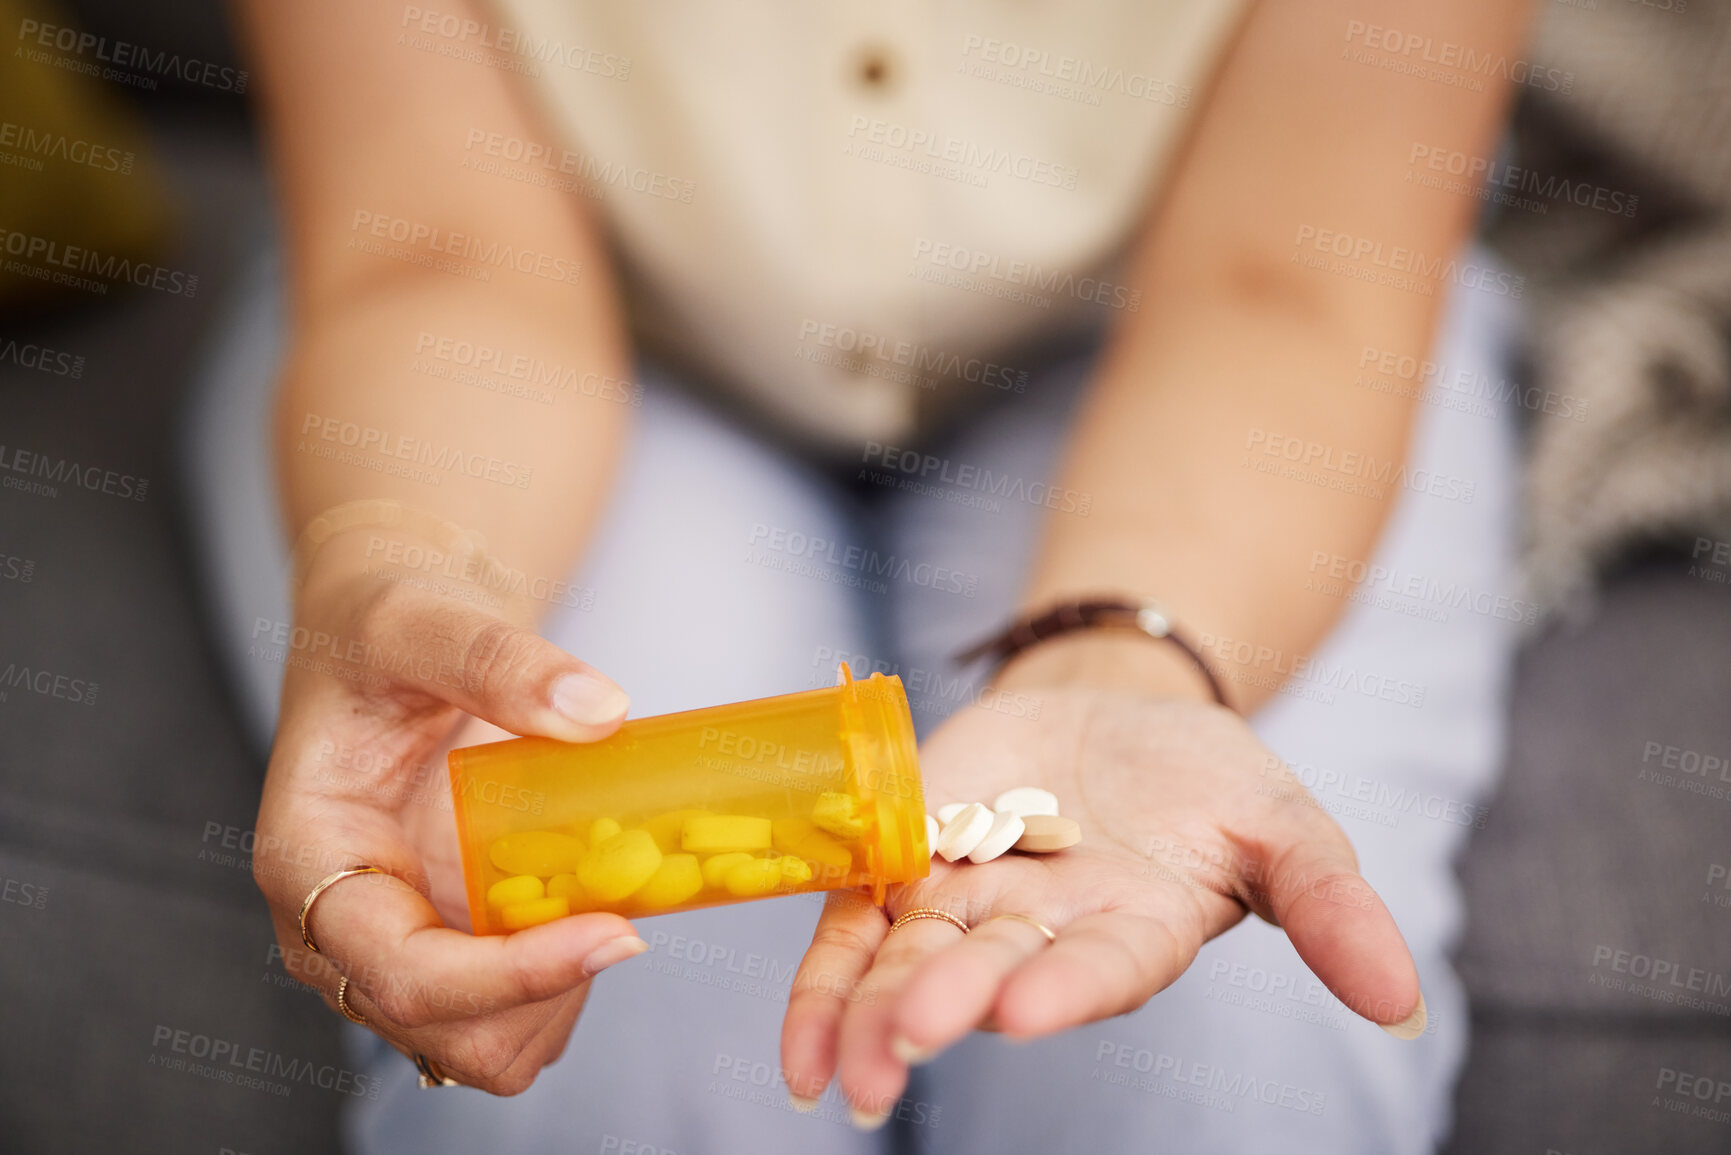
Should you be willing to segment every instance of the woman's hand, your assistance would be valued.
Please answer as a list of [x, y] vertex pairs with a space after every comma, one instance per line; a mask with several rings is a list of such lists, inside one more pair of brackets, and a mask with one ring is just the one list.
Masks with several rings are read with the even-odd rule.
[[[924, 746], [922, 761], [930, 811], [950, 802], [990, 802], [1006, 787], [1036, 784], [1057, 794], [1061, 812], [1082, 824], [1082, 843], [1053, 856], [1011, 853], [983, 865], [934, 859], [928, 879], [891, 890], [886, 913], [853, 894], [832, 895], [794, 983], [781, 1043], [784, 1074], [792, 1095], [816, 1098], [836, 1073], [863, 1126], [882, 1119], [905, 1088], [908, 1064], [924, 1061], [979, 1027], [1029, 1039], [1133, 1010], [1177, 979], [1204, 944], [1252, 911], [1285, 929], [1303, 960], [1350, 1009], [1375, 1022], [1422, 1030], [1423, 1012], [1415, 967], [1389, 911], [1359, 874], [1348, 839], [1237, 715], [1215, 706], [1104, 689], [1041, 686], [1039, 719], [1013, 718], [976, 705], [951, 718]], [[966, 935], [940, 919], [918, 919], [887, 937], [888, 919], [920, 906], [951, 913], [974, 929]], [[999, 915], [1025, 914], [1057, 932], [1054, 944], [1028, 923]]]
[[[424, 1053], [462, 1083], [498, 1094], [521, 1093], [562, 1052], [594, 973], [645, 949], [629, 922], [613, 914], [581, 914], [503, 937], [470, 937], [443, 753], [466, 714], [515, 733], [584, 742], [603, 738], [619, 726], [629, 703], [618, 686], [534, 633], [496, 615], [434, 594], [361, 576], [338, 560], [310, 574], [297, 615], [297, 643], [290, 646], [282, 710], [258, 821], [253, 874], [268, 900], [289, 971], [321, 990], [334, 1010], [339, 977], [350, 979], [345, 1001], [376, 1032], [405, 1054]], [[361, 863], [388, 872], [339, 880], [319, 897], [307, 920], [320, 955], [306, 950], [297, 916], [304, 897], [326, 875]], [[347, 552], [339, 539], [325, 548], [335, 558]]]

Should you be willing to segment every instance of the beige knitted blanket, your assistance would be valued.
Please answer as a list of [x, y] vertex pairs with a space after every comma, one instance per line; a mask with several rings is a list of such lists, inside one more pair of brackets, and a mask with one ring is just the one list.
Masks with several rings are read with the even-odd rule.
[[1647, 546], [1731, 541], [1731, 0], [1553, 0], [1545, 5], [1531, 57], [1575, 75], [1568, 94], [1527, 88], [1515, 115], [1515, 163], [1525, 168], [1523, 207], [1504, 207], [1490, 228], [1490, 240], [1532, 285], [1527, 340], [1533, 384], [1586, 403], [1582, 420], [1531, 417], [1525, 568], [1533, 596], [1552, 610], [1589, 607], [1596, 576], [1615, 561]]

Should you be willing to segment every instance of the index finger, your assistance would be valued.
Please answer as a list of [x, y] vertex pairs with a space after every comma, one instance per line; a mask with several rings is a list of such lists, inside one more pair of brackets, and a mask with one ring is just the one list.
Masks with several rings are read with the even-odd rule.
[[862, 995], [860, 980], [868, 972], [890, 926], [881, 909], [861, 895], [843, 890], [830, 893], [809, 946], [793, 980], [781, 1038], [781, 1059], [783, 1076], [795, 1105], [807, 1110], [829, 1085], [837, 1065], [838, 1030], [849, 1003]]
[[[505, 936], [474, 936], [443, 926], [431, 904], [409, 884], [391, 875], [369, 875], [340, 881], [321, 894], [308, 913], [307, 924], [320, 953], [331, 957], [391, 1023], [409, 1029], [496, 1012], [553, 998], [586, 982], [602, 969], [648, 949], [629, 922], [618, 915], [598, 912], [573, 915]], [[355, 885], [360, 878], [374, 879], [379, 885]], [[290, 933], [290, 940], [299, 936], [298, 925]]]

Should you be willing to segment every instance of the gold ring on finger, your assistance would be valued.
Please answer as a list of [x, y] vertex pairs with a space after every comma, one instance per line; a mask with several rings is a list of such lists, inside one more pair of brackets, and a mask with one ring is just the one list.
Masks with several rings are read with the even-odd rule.
[[955, 927], [965, 934], [971, 929], [961, 919], [947, 912], [933, 908], [915, 908], [904, 913], [893, 922], [887, 933], [891, 934], [910, 922], [928, 918], [941, 920]]
[[436, 1062], [423, 1053], [415, 1052], [411, 1057], [418, 1073], [419, 1085], [421, 1089], [430, 1089], [440, 1087], [454, 1087], [460, 1085], [456, 1080], [448, 1076]]
[[347, 994], [350, 983], [349, 977], [345, 976], [340, 979], [336, 994], [337, 1009], [350, 1021], [358, 1025], [367, 1025], [368, 1020], [352, 1008], [347, 1001]]
[[1003, 920], [1015, 920], [1031, 926], [1040, 932], [1045, 938], [1048, 944], [1055, 942], [1056, 932], [1041, 922], [1028, 915], [1017, 913], [1005, 913], [993, 917], [987, 921], [992, 922]]
[[352, 876], [371, 873], [383, 874], [387, 872], [375, 866], [364, 864], [353, 868], [336, 871], [322, 879], [306, 896], [301, 905], [299, 912], [299, 925], [304, 944], [314, 953], [322, 953], [311, 935], [308, 920], [310, 912], [315, 901], [322, 893], [337, 882]]

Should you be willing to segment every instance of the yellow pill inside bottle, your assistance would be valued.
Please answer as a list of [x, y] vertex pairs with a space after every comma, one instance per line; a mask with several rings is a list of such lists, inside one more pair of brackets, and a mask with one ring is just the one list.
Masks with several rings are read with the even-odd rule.
[[584, 851], [583, 843], [572, 835], [550, 831], [523, 831], [506, 835], [494, 841], [489, 848], [489, 857], [493, 864], [509, 875], [531, 875], [546, 878], [556, 874], [574, 871]]
[[736, 814], [720, 815], [707, 814], [689, 817], [684, 821], [681, 844], [683, 851], [702, 854], [740, 852], [769, 849], [772, 841], [772, 822], [770, 818]]
[[492, 885], [489, 889], [486, 897], [488, 905], [498, 908], [541, 899], [545, 894], [544, 884], [539, 877], [525, 875], [506, 878]]
[[509, 931], [521, 930], [567, 916], [570, 912], [567, 899], [560, 897], [544, 897], [538, 899], [514, 903], [504, 906], [500, 912], [500, 923]]
[[798, 817], [785, 817], [774, 820], [772, 828], [773, 847], [785, 854], [795, 856], [812, 864], [826, 877], [845, 875], [852, 867], [853, 855], [846, 843], [820, 829], [809, 819]]
[[724, 889], [727, 872], [738, 863], [750, 861], [754, 856], [743, 852], [735, 852], [714, 855], [703, 860], [701, 868], [702, 876], [706, 886], [715, 889]]
[[675, 853], [664, 856], [654, 874], [634, 893], [633, 900], [646, 909], [656, 909], [677, 907], [696, 895], [703, 887], [704, 881], [698, 858], [695, 854]]
[[802, 860], [788, 855], [775, 858], [753, 859], [735, 865], [726, 873], [725, 886], [728, 892], [738, 897], [762, 897], [791, 890], [812, 878], [811, 868]]
[[865, 887], [881, 902], [889, 886], [925, 877], [931, 866], [912, 718], [899, 679], [878, 674], [856, 681], [844, 665], [838, 686], [625, 722], [611, 737], [592, 744], [525, 738], [450, 751], [452, 794], [472, 926], [476, 934], [504, 934], [557, 907], [553, 902], [502, 918], [504, 908], [538, 900], [563, 900], [569, 911], [603, 911], [634, 917], [804, 891]]
[[827, 792], [819, 796], [813, 808], [811, 818], [814, 824], [828, 832], [844, 838], [856, 838], [864, 834], [866, 826], [859, 813], [859, 799], [852, 795], [839, 792]]
[[582, 901], [584, 894], [581, 884], [575, 873], [562, 873], [549, 878], [546, 884], [546, 893], [548, 897], [560, 897], [569, 900], [574, 907]]
[[584, 892], [601, 903], [616, 903], [633, 893], [654, 875], [663, 857], [652, 836], [643, 829], [624, 830], [595, 845], [585, 856], [576, 873]]
[[709, 816], [709, 812], [701, 809], [685, 808], [657, 815], [643, 822], [643, 828], [649, 831], [664, 855], [681, 851], [684, 824], [689, 817], [695, 816], [704, 817]]

